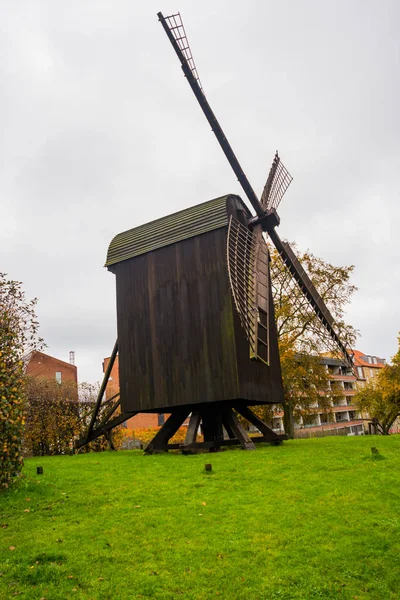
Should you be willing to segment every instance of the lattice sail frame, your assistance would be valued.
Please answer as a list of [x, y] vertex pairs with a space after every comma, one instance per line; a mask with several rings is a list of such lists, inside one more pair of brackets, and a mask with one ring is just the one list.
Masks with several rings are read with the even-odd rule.
[[283, 164], [277, 152], [276, 152], [269, 174], [268, 178], [261, 197], [260, 201], [264, 209], [269, 210], [274, 209], [276, 210], [279, 205], [281, 200], [291, 183], [293, 178]]
[[192, 54], [180, 13], [176, 13], [165, 17], [165, 20], [185, 59], [189, 68], [197, 82], [198, 85], [201, 91], [204, 92], [197, 70]]
[[[299, 288], [297, 283], [281, 256], [276, 252], [273, 259], [270, 263], [270, 277], [272, 293], [275, 309], [275, 314], [278, 332], [278, 337], [282, 335], [284, 328], [284, 318], [285, 312], [284, 308], [285, 303], [290, 303], [291, 313], [298, 314], [297, 318], [291, 318], [291, 325], [292, 329], [297, 327], [299, 331], [303, 329], [300, 339], [295, 345], [298, 352], [310, 352], [310, 347], [317, 354], [330, 356], [341, 360], [350, 370], [354, 371], [354, 366], [344, 354], [342, 349], [331, 336], [322, 322], [315, 313], [307, 298]], [[334, 322], [336, 332], [342, 340], [346, 341], [346, 331], [339, 322]], [[346, 344], [349, 349], [349, 355], [352, 356], [350, 342]], [[304, 322], [308, 323], [304, 328]]]
[[268, 248], [263, 238], [262, 229], [258, 227], [251, 231], [231, 215], [229, 222], [227, 240], [227, 262], [230, 285], [235, 305], [250, 346], [250, 358], [260, 360], [269, 365], [269, 332], [268, 325], [269, 303], [269, 263]]

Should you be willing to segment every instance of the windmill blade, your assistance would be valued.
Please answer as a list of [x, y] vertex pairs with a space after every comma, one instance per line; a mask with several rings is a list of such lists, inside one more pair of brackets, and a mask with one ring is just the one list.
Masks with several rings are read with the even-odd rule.
[[[175, 42], [173, 46], [178, 55], [182, 65], [187, 64], [200, 90], [204, 93], [191, 51], [184, 26], [179, 12], [165, 17], [164, 18], [161, 11], [158, 16], [164, 27], [168, 28], [167, 34], [172, 44], [172, 37]], [[177, 50], [178, 47], [179, 53]]]
[[227, 239], [227, 259], [228, 273], [232, 295], [246, 336], [249, 342], [251, 359], [258, 359], [269, 365], [269, 338], [268, 321], [269, 303], [268, 299], [269, 281], [269, 261], [268, 248], [263, 238], [261, 225], [256, 229], [250, 230], [231, 215], [229, 223]]
[[338, 333], [334, 319], [328, 308], [300, 263], [292, 249], [288, 243], [281, 240], [277, 233], [273, 228], [269, 233], [270, 238], [275, 246], [285, 266], [290, 272], [295, 282], [302, 292], [307, 301], [304, 305], [305, 311], [310, 306], [318, 318], [323, 328], [320, 328], [314, 324], [312, 333], [316, 335], [324, 337], [325, 342], [333, 343], [350, 367], [353, 362], [351, 356], [342, 341]]
[[157, 15], [181, 63], [181, 66], [186, 78], [200, 105], [223, 151], [238, 179], [246, 195], [257, 214], [260, 218], [264, 216], [264, 210], [259, 200], [238, 161], [226, 137], [207, 100], [203, 91], [184, 28], [182, 20], [179, 13], [165, 17], [160, 11]]
[[261, 204], [265, 210], [277, 209], [283, 196], [292, 182], [293, 178], [283, 164], [277, 152], [276, 152], [269, 174], [268, 178], [261, 197]]

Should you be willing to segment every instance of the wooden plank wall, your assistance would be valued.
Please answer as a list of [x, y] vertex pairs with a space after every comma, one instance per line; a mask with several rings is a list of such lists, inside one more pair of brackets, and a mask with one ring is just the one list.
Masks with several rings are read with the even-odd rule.
[[239, 394], [235, 342], [233, 307], [226, 265], [226, 227], [213, 231], [118, 264], [115, 268], [117, 283], [117, 308], [120, 380], [122, 407], [125, 411], [167, 410], [172, 407], [237, 398]]

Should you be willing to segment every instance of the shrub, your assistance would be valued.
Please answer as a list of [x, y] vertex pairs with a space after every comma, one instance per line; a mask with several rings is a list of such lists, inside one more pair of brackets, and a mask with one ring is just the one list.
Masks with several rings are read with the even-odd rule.
[[0, 489], [8, 486], [19, 474], [23, 465], [21, 446], [24, 421], [24, 403], [23, 354], [33, 349], [42, 347], [44, 341], [37, 337], [38, 324], [35, 315], [36, 299], [27, 302], [20, 282], [8, 280], [4, 274], [0, 273]]
[[[75, 440], [85, 435], [95, 406], [96, 387], [85, 383], [77, 386], [75, 382], [67, 382], [59, 383], [54, 379], [27, 377], [25, 382], [26, 392], [26, 403], [25, 407], [26, 423], [24, 438], [24, 454], [30, 456], [67, 454], [73, 452]], [[108, 443], [102, 435], [101, 437], [82, 448], [82, 452], [108, 450]], [[113, 435], [113, 442], [116, 449], [121, 446], [122, 436], [119, 428], [115, 428]], [[100, 410], [99, 419], [105, 409]]]

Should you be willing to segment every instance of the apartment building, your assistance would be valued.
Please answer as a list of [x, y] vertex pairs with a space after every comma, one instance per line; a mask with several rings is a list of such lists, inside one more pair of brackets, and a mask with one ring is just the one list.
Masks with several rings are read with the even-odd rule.
[[[295, 429], [301, 434], [302, 430], [311, 434], [318, 431], [322, 431], [346, 429], [348, 434], [361, 435], [367, 430], [368, 415], [362, 414], [354, 403], [354, 397], [359, 386], [375, 376], [379, 369], [383, 368], [386, 363], [385, 359], [365, 354], [358, 350], [354, 350], [354, 365], [356, 375], [339, 360], [331, 357], [323, 357], [320, 361], [324, 364], [329, 376], [329, 383], [331, 390], [335, 392], [335, 400], [333, 400], [330, 414], [318, 409], [318, 403], [313, 407], [315, 412], [306, 422], [303, 420], [295, 425]], [[278, 413], [273, 421], [273, 428], [277, 431], [283, 431], [283, 413]]]

